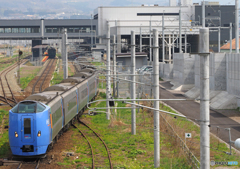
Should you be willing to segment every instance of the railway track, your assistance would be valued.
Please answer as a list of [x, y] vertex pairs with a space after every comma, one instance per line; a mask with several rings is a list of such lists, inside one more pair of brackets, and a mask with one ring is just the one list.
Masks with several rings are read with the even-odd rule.
[[38, 159], [34, 162], [22, 162], [18, 165], [17, 169], [23, 169], [31, 167], [35, 164], [36, 164], [35, 169], [38, 169], [40, 164], [40, 159]]
[[[7, 78], [7, 74], [18, 66], [18, 64], [16, 63], [3, 70], [0, 74], [0, 82], [2, 91], [0, 92], [2, 92], [2, 96], [0, 96], [0, 101], [5, 102], [5, 103], [10, 105], [12, 107], [18, 102], [14, 96], [14, 95], [11, 88], [10, 84]], [[21, 64], [27, 61], [28, 60], [23, 60], [19, 63]], [[9, 94], [11, 95], [9, 99]]]
[[56, 60], [57, 59], [49, 59], [48, 63], [45, 69], [44, 69], [42, 73], [34, 84], [32, 90], [32, 94], [42, 92], [43, 86], [44, 83], [46, 79], [49, 74], [50, 70], [51, 70], [53, 65]]
[[[89, 130], [92, 131], [97, 138], [95, 139], [99, 139], [102, 143], [104, 146], [106, 150], [108, 155], [109, 165], [110, 169], [114, 168], [112, 166], [110, 154], [109, 150], [106, 144], [98, 134], [91, 128], [89, 126], [78, 119], [78, 122], [82, 125]], [[72, 124], [74, 128], [77, 128], [78, 130], [83, 136], [87, 141], [89, 146], [91, 150], [92, 156], [92, 169], [100, 167], [100, 168], [103, 166], [95, 166], [97, 165], [96, 160], [97, 162], [97, 158], [94, 158], [94, 156], [98, 154], [95, 153], [94, 155], [93, 147], [88, 139], [87, 138], [85, 133], [84, 135], [84, 132], [77, 127], [73, 124]], [[86, 133], [88, 133], [87, 131]]]

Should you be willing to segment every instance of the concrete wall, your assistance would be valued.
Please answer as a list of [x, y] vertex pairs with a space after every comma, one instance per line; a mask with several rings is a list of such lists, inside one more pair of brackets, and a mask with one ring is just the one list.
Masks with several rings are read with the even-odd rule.
[[195, 62], [195, 55], [191, 55], [187, 53], [175, 53], [173, 57], [173, 77], [174, 81], [178, 82], [178, 83], [183, 85], [186, 84], [194, 84], [195, 82], [195, 76], [194, 78], [195, 72], [194, 68]]
[[226, 91], [227, 87], [226, 86], [226, 80], [227, 82], [226, 75], [227, 69], [226, 61], [226, 57], [225, 53], [211, 53], [210, 56], [210, 90], [221, 91]]
[[168, 79], [173, 79], [173, 64], [168, 64], [161, 62], [159, 64], [159, 75], [161, 78]]
[[227, 62], [227, 79], [228, 77], [227, 84], [227, 92], [230, 94], [235, 95], [239, 97], [240, 97], [240, 58], [240, 54], [236, 54], [232, 53], [233, 54], [226, 54]]

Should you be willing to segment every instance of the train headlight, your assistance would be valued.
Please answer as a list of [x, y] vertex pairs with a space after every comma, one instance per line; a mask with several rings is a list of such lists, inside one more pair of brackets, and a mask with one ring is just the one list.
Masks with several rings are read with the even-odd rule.
[[38, 131], [38, 132], [37, 136], [40, 137], [41, 135], [41, 131]]
[[18, 137], [18, 133], [16, 131], [15, 133], [15, 137]]

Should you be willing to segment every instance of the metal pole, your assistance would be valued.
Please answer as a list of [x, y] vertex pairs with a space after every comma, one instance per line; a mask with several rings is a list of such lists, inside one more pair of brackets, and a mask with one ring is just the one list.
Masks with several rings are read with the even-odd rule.
[[171, 45], [172, 47], [171, 41], [171, 37], [169, 33], [168, 37], [169, 41], [169, 46], [168, 44], [169, 48], [169, 60], [168, 58], [170, 64], [171, 56]]
[[18, 83], [20, 86], [20, 51], [19, 49], [18, 62], [18, 69], [17, 73], [18, 77]]
[[114, 34], [113, 37], [113, 66], [114, 64], [113, 71], [113, 76], [114, 74], [113, 78], [114, 76], [113, 83], [113, 97], [116, 97], [116, 38]]
[[[110, 96], [109, 93], [110, 95], [109, 91], [111, 91], [111, 90], [110, 86], [111, 88], [110, 75], [110, 26], [108, 20], [107, 23], [107, 75], [109, 75], [105, 78], [107, 78], [106, 84], [107, 82], [106, 87], [106, 96], [107, 100], [110, 100], [109, 99]], [[107, 113], [106, 111], [107, 120], [110, 120], [110, 116], [109, 101], [108, 101], [106, 103], [107, 111], [106, 109]]]
[[209, 115], [209, 54], [206, 53], [209, 53], [209, 29], [207, 28], [201, 28], [200, 31], [199, 43], [200, 45], [200, 94], [200, 99], [201, 97], [200, 104], [200, 147], [201, 145], [200, 150], [201, 169], [209, 169], [210, 167], [210, 148], [209, 150], [210, 144], [210, 137], [209, 126], [210, 122], [208, 121], [210, 120]]
[[205, 1], [202, 1], [202, 27], [205, 27]]
[[162, 61], [164, 64], [165, 60], [165, 42], [164, 39], [165, 41], [164, 37], [165, 39], [164, 28], [164, 14], [165, 10], [163, 10], [162, 21]]
[[218, 31], [218, 53], [220, 53], [220, 41], [221, 41], [220, 37], [221, 31], [220, 33], [221, 30], [219, 26]]
[[172, 51], [173, 55], [175, 51], [174, 52], [175, 46], [175, 40], [174, 42], [175, 35], [173, 31], [172, 44], [173, 53]]
[[140, 52], [142, 52], [142, 30], [140, 26]]
[[182, 27], [181, 14], [181, 10], [179, 10], [179, 53], [182, 53]]
[[68, 77], [68, 65], [67, 50], [67, 29], [64, 29], [62, 40], [62, 48], [63, 54], [62, 52], [63, 56], [62, 54], [63, 65], [64, 75], [64, 79], [67, 79]]
[[93, 32], [92, 31], [93, 31], [92, 18], [92, 13], [91, 15], [91, 32], [90, 30], [91, 34], [91, 49], [93, 46]]
[[[154, 84], [154, 99], [159, 99], [159, 66], [158, 43], [158, 33], [157, 29], [154, 29], [153, 32], [154, 39], [153, 44], [154, 50], [153, 48], [154, 59], [153, 64]], [[160, 120], [159, 113], [158, 111], [154, 111], [154, 167], [156, 168], [160, 167], [160, 126]], [[159, 109], [159, 101], [154, 101], [154, 107], [155, 109]]]
[[236, 53], [239, 53], [239, 18], [238, 14], [239, 16], [238, 7], [239, 7], [238, 4], [238, 0], [235, 0], [235, 35], [236, 41], [235, 45], [237, 45], [235, 47]]
[[232, 53], [232, 23], [230, 23], [230, 53]]
[[[136, 62], [135, 53], [135, 32], [133, 31], [131, 31], [131, 66], [132, 64], [131, 74], [135, 75], [135, 66]], [[132, 105], [131, 113], [132, 117], [132, 120], [131, 124], [132, 128], [131, 127], [132, 135], [136, 135], [136, 112], [135, 105]], [[134, 83], [136, 78], [134, 77], [136, 76], [132, 76], [132, 80], [133, 82], [131, 84], [131, 97], [132, 99], [136, 99], [136, 84]], [[135, 104], [135, 101], [132, 101], [133, 104]]]
[[152, 30], [151, 25], [151, 18], [150, 20], [150, 24], [149, 31], [150, 35], [149, 44], [150, 48], [149, 48], [150, 62], [150, 66], [152, 63], [152, 43], [151, 30]]
[[184, 46], [185, 50], [184, 48], [185, 52], [183, 53], [187, 53], [187, 33], [185, 31], [185, 35]]

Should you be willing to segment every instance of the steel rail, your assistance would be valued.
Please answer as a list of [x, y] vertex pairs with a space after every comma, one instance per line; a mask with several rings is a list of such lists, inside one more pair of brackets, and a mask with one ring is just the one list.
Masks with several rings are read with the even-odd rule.
[[92, 169], [96, 168], [95, 167], [94, 158], [93, 149], [89, 141], [85, 135], [84, 135], [82, 131], [73, 124], [72, 125], [73, 127], [77, 129], [78, 129], [78, 130], [83, 136], [87, 141], [92, 153]]
[[51, 59], [51, 64], [48, 71], [47, 72], [41, 84], [40, 85], [39, 92], [42, 92], [42, 86], [46, 79], [46, 78], [48, 75], [51, 69], [53, 64], [54, 64], [55, 60], [56, 59]]
[[113, 169], [111, 159], [109, 150], [106, 144], [98, 134], [91, 128], [86, 124], [83, 122], [79, 120], [79, 119], [78, 117], [78, 122], [82, 124], [94, 132], [95, 135], [101, 140], [105, 147], [108, 154], [109, 163], [110, 165], [110, 169]]

